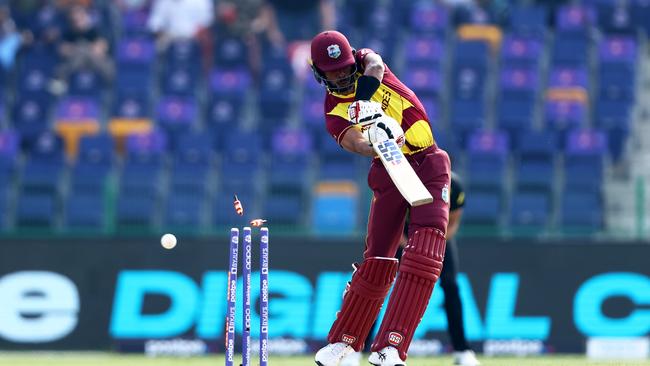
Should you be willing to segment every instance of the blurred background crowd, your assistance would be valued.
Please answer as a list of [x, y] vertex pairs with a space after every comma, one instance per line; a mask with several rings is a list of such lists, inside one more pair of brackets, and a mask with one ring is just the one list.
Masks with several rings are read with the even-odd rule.
[[520, 1], [448, 0], [444, 1], [356, 0], [0, 0], [0, 231], [6, 235], [29, 233], [97, 233], [183, 231], [190, 233], [216, 233], [239, 223], [232, 206], [235, 192], [244, 205], [246, 218], [265, 218], [275, 228], [289, 232], [344, 235], [363, 233], [370, 197], [364, 180], [369, 161], [341, 150], [324, 130], [323, 88], [315, 83], [308, 66], [309, 40], [322, 29], [337, 29], [348, 35], [354, 47], [372, 47], [425, 104], [438, 144], [451, 153], [454, 170], [464, 176], [467, 196], [462, 234], [528, 235], [603, 234], [642, 236], [650, 234], [650, 198], [650, 115], [646, 101], [650, 100], [650, 57], [647, 38], [650, 33], [650, 0]]

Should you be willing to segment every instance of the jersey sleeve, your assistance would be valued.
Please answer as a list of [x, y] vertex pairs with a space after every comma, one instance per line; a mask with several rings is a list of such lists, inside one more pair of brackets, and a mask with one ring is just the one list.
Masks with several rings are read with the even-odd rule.
[[353, 125], [343, 118], [337, 115], [333, 115], [327, 114], [325, 120], [326, 118], [326, 128], [329, 133], [335, 140], [340, 146], [341, 140], [349, 128], [353, 128]]
[[364, 60], [367, 55], [371, 53], [376, 53], [376, 52], [369, 48], [361, 48], [361, 49], [355, 51], [355, 60], [359, 69], [360, 72], [363, 72], [364, 66]]

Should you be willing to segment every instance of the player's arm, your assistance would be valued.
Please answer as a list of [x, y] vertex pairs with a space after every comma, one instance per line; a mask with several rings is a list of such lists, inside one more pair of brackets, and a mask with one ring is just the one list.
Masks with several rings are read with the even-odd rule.
[[451, 240], [455, 235], [460, 227], [460, 223], [463, 211], [462, 207], [449, 212], [449, 219], [446, 236], [446, 240]]
[[383, 78], [385, 70], [385, 67], [381, 56], [373, 52], [363, 53], [361, 61], [363, 68], [363, 75], [358, 79], [355, 94], [355, 100], [370, 100], [372, 96], [377, 90]]
[[354, 128], [348, 128], [341, 139], [340, 143], [343, 148], [351, 152], [360, 154], [364, 156], [373, 157], [375, 154], [374, 150], [368, 143], [368, 139], [364, 137], [362, 133], [358, 129]]
[[381, 82], [383, 79], [385, 68], [384, 63], [380, 55], [376, 53], [369, 53], [363, 58], [364, 70], [364, 76], [367, 76], [375, 78]]

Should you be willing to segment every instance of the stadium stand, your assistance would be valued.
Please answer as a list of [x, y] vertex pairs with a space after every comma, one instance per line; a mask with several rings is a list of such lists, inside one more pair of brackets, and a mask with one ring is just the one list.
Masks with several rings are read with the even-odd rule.
[[[0, 67], [0, 230], [8, 234], [28, 228], [106, 230], [131, 226], [153, 231], [161, 225], [197, 232], [212, 231], [232, 223], [232, 194], [237, 193], [249, 212], [279, 224], [308, 231], [352, 233], [362, 231], [367, 161], [344, 152], [323, 129], [323, 90], [309, 77], [301, 41], [280, 47], [264, 39], [254, 42], [235, 33], [175, 40], [165, 44], [147, 29], [148, 8], [128, 9], [108, 1], [96, 1], [88, 6], [96, 28], [108, 41], [116, 78], [107, 83], [96, 70], [82, 68], [70, 74], [62, 89], [54, 82], [62, 60], [56, 50], [61, 39], [45, 37], [44, 28], [66, 29], [68, 8], [56, 4], [53, 17], [35, 17], [35, 24], [16, 23], [20, 29], [34, 33], [34, 42], [22, 44], [13, 67]], [[555, 7], [508, 0], [507, 18], [491, 13], [463, 13], [445, 2], [388, 0], [377, 5], [366, 20], [337, 6], [341, 29], [349, 33], [356, 47], [370, 47], [381, 53], [394, 72], [420, 96], [430, 118], [437, 143], [451, 153], [455, 168], [467, 181], [466, 221], [470, 230], [473, 224], [499, 232], [524, 229], [547, 234], [577, 227], [592, 233], [610, 230], [618, 225], [607, 216], [610, 192], [644, 174], [624, 169], [635, 161], [630, 151], [641, 114], [642, 79], [646, 73], [650, 7], [645, 1], [575, 1]], [[252, 66], [251, 55], [259, 55], [261, 65]], [[353, 213], [335, 217], [332, 211]]]

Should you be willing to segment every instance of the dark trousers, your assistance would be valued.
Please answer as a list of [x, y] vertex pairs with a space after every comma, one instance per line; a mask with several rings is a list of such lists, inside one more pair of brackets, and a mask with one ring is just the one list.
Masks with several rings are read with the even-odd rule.
[[463, 322], [463, 315], [459, 289], [457, 281], [458, 260], [456, 240], [452, 239], [447, 241], [444, 263], [440, 278], [440, 283], [441, 287], [444, 292], [444, 306], [448, 324], [448, 331], [454, 351], [463, 351], [470, 348], [465, 337]]

